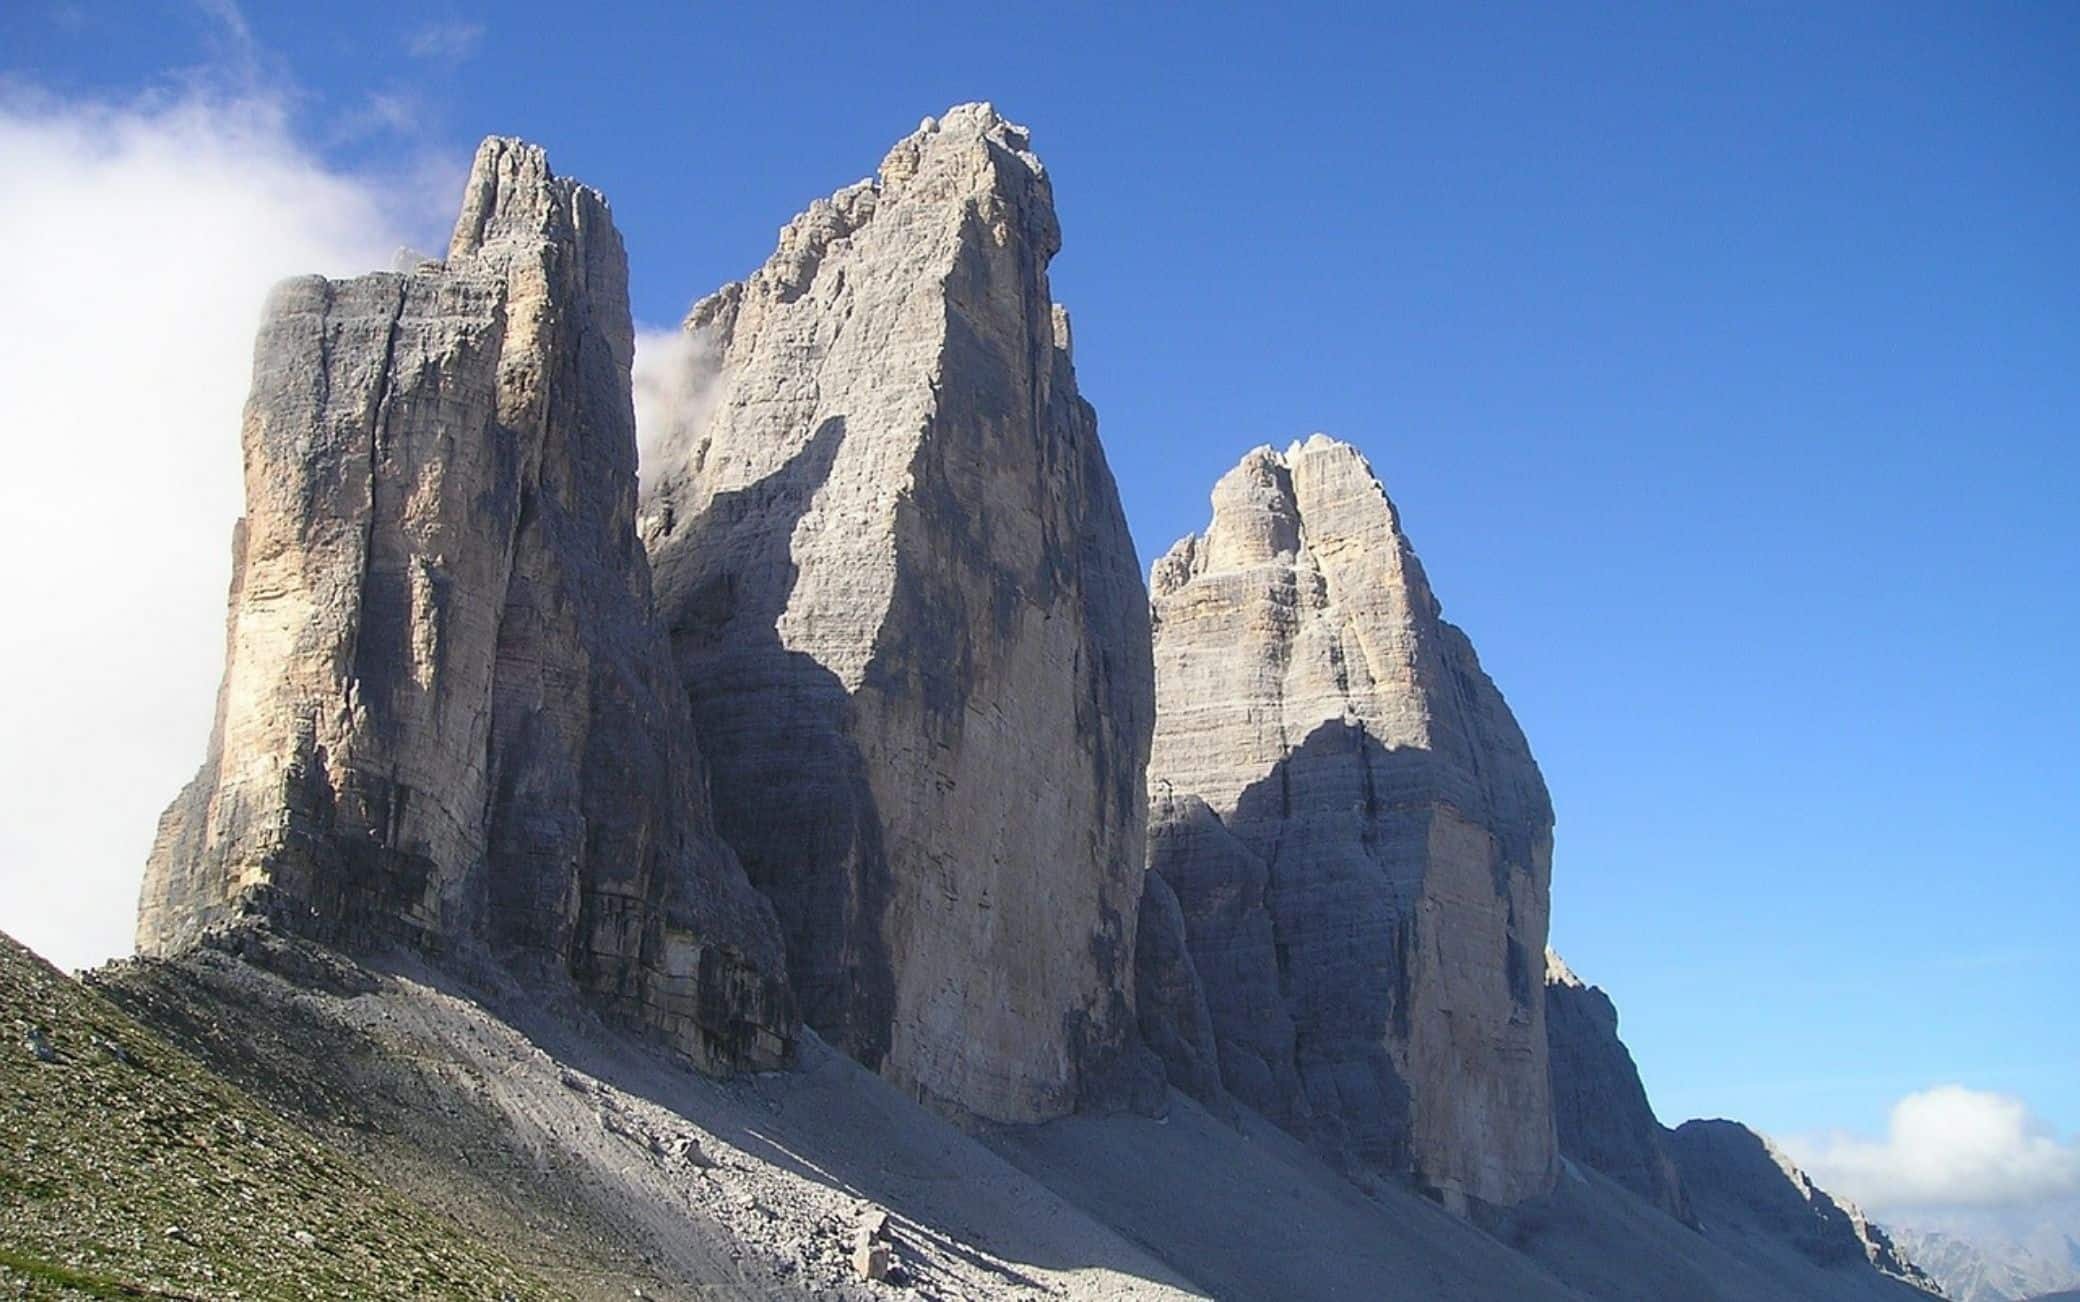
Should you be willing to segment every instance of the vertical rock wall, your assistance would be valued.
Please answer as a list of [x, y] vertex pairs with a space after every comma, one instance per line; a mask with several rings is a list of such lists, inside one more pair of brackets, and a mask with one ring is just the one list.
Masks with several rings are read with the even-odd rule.
[[1043, 1120], [1085, 1102], [1122, 1102], [1141, 1083], [1130, 988], [1145, 825], [1143, 774], [1153, 713], [1145, 592], [1090, 407], [1077, 393], [1066, 315], [1050, 300], [1046, 267], [1060, 244], [1049, 181], [1025, 134], [984, 105], [964, 105], [894, 146], [875, 178], [816, 202], [782, 231], [778, 249], [761, 270], [697, 303], [686, 324], [708, 364], [701, 407], [646, 464], [641, 530], [651, 554], [659, 605], [711, 764], [721, 829], [778, 911], [805, 1020], [859, 1059], [946, 1111], [1004, 1121]]
[[1319, 435], [1282, 453], [1259, 448], [1216, 485], [1210, 529], [1179, 543], [1157, 564], [1152, 582], [1159, 713], [1151, 760], [1151, 868], [1175, 893], [1211, 1020], [1224, 1088], [1352, 1169], [1409, 1174], [1449, 1203], [1511, 1203], [1550, 1189], [1556, 1165], [1541, 975], [1547, 920], [1552, 816], [1544, 786], [1521, 732], [1460, 631], [1444, 621], [1387, 498], [1357, 450]]
[[447, 262], [342, 282], [296, 279], [274, 292], [261, 327], [243, 433], [248, 511], [237, 529], [224, 681], [205, 765], [164, 816], [144, 881], [137, 940], [144, 953], [179, 951], [209, 928], [257, 913], [330, 941], [409, 943], [432, 951], [486, 942], [535, 966], [560, 971], [712, 1067], [784, 1061], [794, 1026], [773, 917], [713, 830], [700, 759], [664, 637], [651, 621], [649, 565], [634, 536], [635, 450], [629, 381], [632, 341], [623, 244], [598, 193], [553, 175], [538, 148], [493, 138], [478, 151]]

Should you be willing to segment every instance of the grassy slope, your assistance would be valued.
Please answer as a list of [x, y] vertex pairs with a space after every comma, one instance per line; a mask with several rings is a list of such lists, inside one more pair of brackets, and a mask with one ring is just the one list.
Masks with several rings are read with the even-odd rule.
[[[549, 1294], [498, 1253], [468, 1238], [446, 1219], [391, 1192], [326, 1146], [218, 1077], [96, 994], [0, 934], [0, 1285], [26, 1296], [253, 1298], [425, 1297], [532, 1298]], [[29, 1044], [31, 1029], [41, 1029], [57, 1060], [41, 1062]]]

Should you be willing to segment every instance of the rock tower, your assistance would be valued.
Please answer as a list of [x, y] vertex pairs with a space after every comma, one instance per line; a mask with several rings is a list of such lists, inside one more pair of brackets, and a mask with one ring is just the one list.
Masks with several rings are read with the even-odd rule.
[[635, 537], [636, 457], [630, 390], [632, 335], [623, 244], [598, 193], [552, 174], [540, 149], [495, 138], [479, 148], [447, 260], [341, 282], [308, 277], [279, 286], [264, 313], [243, 429], [247, 513], [235, 531], [225, 676], [203, 769], [165, 814], [144, 878], [138, 948], [163, 955], [193, 945], [209, 928], [257, 915], [330, 942], [408, 944], [436, 952], [483, 945], [569, 979], [712, 1068], [785, 1061], [795, 1026], [774, 918], [714, 830], [702, 766], [664, 636], [652, 620], [649, 564]]
[[[1541, 978], [1548, 918], [1552, 809], [1526, 741], [1462, 632], [1445, 621], [1386, 494], [1355, 448], [1318, 435], [1281, 453], [1260, 447], [1217, 483], [1208, 531], [1180, 542], [1156, 564], [1152, 583], [1159, 714], [1151, 761], [1151, 891], [1174, 891], [1186, 949], [1201, 985], [1224, 1090], [1305, 1138], [1348, 1170], [1410, 1175], [1450, 1205], [1512, 1203], [1550, 1188], [1557, 1168]], [[1148, 1037], [1167, 1050], [1173, 1080], [1204, 1077], [1207, 1038], [1184, 1029]], [[1150, 991], [1150, 1011], [1179, 998]]]
[[926, 122], [887, 154], [876, 176], [817, 202], [787, 225], [763, 268], [699, 301], [684, 324], [700, 347], [702, 404], [646, 464], [641, 523], [678, 666], [711, 765], [721, 830], [777, 909], [805, 1021], [856, 1057], [945, 1112], [1019, 1123], [1146, 1097], [1157, 1075], [1135, 1039], [1131, 979], [1146, 816], [1143, 776], [1154, 711], [1145, 591], [1091, 408], [1077, 393], [1067, 314], [1051, 300], [1046, 268], [1061, 243], [1048, 176], [1022, 128], [973, 103]]

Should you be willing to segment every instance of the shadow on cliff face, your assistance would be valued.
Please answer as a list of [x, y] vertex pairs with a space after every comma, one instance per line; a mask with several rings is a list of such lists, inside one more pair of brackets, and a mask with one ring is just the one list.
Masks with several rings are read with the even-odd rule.
[[[1723, 1120], [1691, 1120], [1667, 1133], [1682, 1177], [1719, 1222], [1746, 1220], [1791, 1245], [1816, 1265], [1832, 1267], [1869, 1265], [1871, 1259], [1850, 1215], [1835, 1199], [1794, 1168], [1788, 1168], [1763, 1137], [1746, 1126]], [[1887, 1237], [1883, 1250], [1890, 1255], [1893, 1246]]]
[[1314, 1147], [1348, 1164], [1396, 1172], [1409, 1170], [1410, 1089], [1387, 1051], [1388, 1038], [1407, 1038], [1414, 882], [1396, 857], [1420, 853], [1425, 811], [1412, 791], [1415, 775], [1433, 762], [1427, 751], [1391, 751], [1362, 728], [1338, 720], [1322, 723], [1264, 777], [1243, 791], [1226, 822], [1229, 831], [1266, 864], [1265, 905], [1272, 924], [1276, 986], [1294, 1025], [1293, 1063], [1302, 1097], [1289, 1109]]
[[[1244, 1104], [1277, 1121], [1348, 1172], [1411, 1173], [1412, 1093], [1387, 1046], [1410, 1038], [1420, 899], [1434, 813], [1442, 803], [1487, 824], [1479, 775], [1458, 774], [1430, 749], [1386, 746], [1359, 724], [1336, 718], [1322, 723], [1268, 773], [1244, 790], [1225, 819], [1191, 796], [1175, 800], [1171, 825], [1153, 829], [1151, 867], [1175, 891], [1186, 919], [1188, 944], [1203, 979], [1225, 1088]], [[1531, 954], [1512, 913], [1505, 952], [1495, 956], [1517, 1004], [1533, 999]]]
[[837, 677], [811, 656], [786, 648], [777, 629], [800, 575], [791, 555], [792, 534], [830, 473], [847, 432], [842, 416], [826, 420], [787, 465], [745, 488], [717, 494], [699, 516], [676, 526], [671, 551], [675, 563], [703, 570], [666, 612], [675, 658], [690, 697], [699, 745], [707, 759], [718, 829], [779, 915], [790, 975], [805, 1024], [872, 1069], [887, 1054], [895, 1004], [894, 972], [881, 937], [891, 878], [864, 759], [846, 732], [850, 696]]

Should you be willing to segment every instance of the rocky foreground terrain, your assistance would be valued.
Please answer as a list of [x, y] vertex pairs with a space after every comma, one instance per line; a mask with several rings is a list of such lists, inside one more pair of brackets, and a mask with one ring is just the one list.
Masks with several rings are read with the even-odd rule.
[[[49, 1296], [322, 1297], [983, 1298], [1662, 1299], [1909, 1299], [1928, 1296], [1857, 1261], [1852, 1238], [1802, 1240], [1742, 1207], [1758, 1190], [1710, 1189], [1727, 1219], [1689, 1229], [1595, 1170], [1570, 1160], [1555, 1191], [1477, 1225], [1393, 1184], [1363, 1192], [1308, 1147], [1246, 1109], [1219, 1117], [1177, 1092], [1160, 1118], [1118, 1114], [962, 1131], [810, 1035], [795, 1069], [719, 1080], [690, 1070], [671, 1050], [613, 1024], [576, 994], [553, 1002], [494, 968], [458, 973], [403, 955], [359, 962], [307, 941], [255, 932], [180, 957], [112, 964], [82, 986], [11, 948], [0, 1010], [9, 1028], [35, 1027], [63, 1056], [47, 1064], [11, 1032], [0, 1065], [10, 1103], [3, 1151], [6, 1279]], [[890, 1277], [866, 1281], [853, 1264], [859, 1231], [885, 1213]], [[102, 1040], [121, 1046], [134, 1063], [74, 1051]], [[133, 1070], [167, 1091], [141, 1111]]]
[[866, 180], [810, 205], [751, 276], [700, 299], [638, 494], [626, 262], [607, 202], [518, 140], [483, 144], [446, 258], [398, 273], [284, 284], [263, 319], [243, 432], [247, 476], [216, 725], [198, 776], [168, 809], [144, 876], [136, 958], [72, 982], [8, 950], [0, 1263], [31, 1295], [1653, 1299], [1917, 1299], [1933, 1285], [1889, 1238], [1736, 1122], [1659, 1124], [1608, 999], [1548, 953], [1554, 814], [1528, 740], [1430, 587], [1378, 475], [1356, 447], [1322, 436], [1252, 452], [1214, 487], [1211, 524], [1167, 553], [1145, 588], [1046, 268], [1062, 244], [1052, 181], [1025, 130], [978, 103], [923, 121]]
[[487, 1241], [386, 1183], [303, 1124], [307, 1114], [242, 1090], [230, 1074], [206, 1065], [107, 999], [0, 935], [0, 1021], [8, 1035], [0, 1071], [0, 1282], [12, 1296], [255, 1298], [356, 1295], [548, 1298], [558, 1293]]

